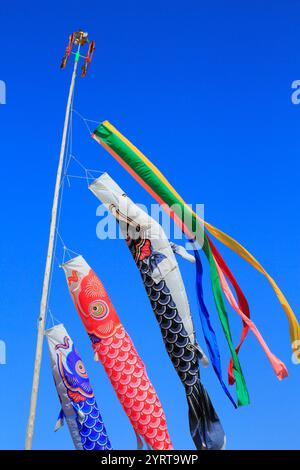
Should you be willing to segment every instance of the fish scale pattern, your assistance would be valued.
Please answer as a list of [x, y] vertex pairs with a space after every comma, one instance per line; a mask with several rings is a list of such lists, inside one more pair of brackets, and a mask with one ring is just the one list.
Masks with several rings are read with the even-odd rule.
[[64, 266], [70, 292], [75, 305], [91, 340], [95, 355], [103, 365], [117, 395], [125, 411], [129, 418], [138, 437], [142, 437], [150, 448], [156, 450], [170, 450], [172, 446], [167, 428], [166, 419], [163, 409], [155, 390], [148, 377], [145, 366], [138, 354], [131, 339], [124, 328], [103, 285], [98, 277], [82, 257], [78, 256], [72, 260], [68, 261]]
[[143, 363], [139, 357], [131, 340], [121, 324], [115, 332], [113, 336], [103, 339], [99, 342], [93, 344], [93, 348], [99, 359], [102, 363], [123, 407], [135, 430], [154, 450], [170, 450], [172, 447], [162, 406], [148, 377]]
[[153, 278], [153, 269], [147, 256], [140, 260], [136, 256], [136, 250], [135, 243], [129, 242], [129, 247], [131, 251], [139, 270], [153, 310], [160, 327], [165, 346], [171, 360], [185, 388], [189, 409], [189, 418], [191, 434], [196, 445], [197, 449], [219, 449], [223, 448], [225, 440], [225, 435], [214, 408], [206, 391], [200, 380], [198, 357], [196, 350], [190, 339], [169, 289], [166, 284], [165, 279], [157, 282]]
[[162, 333], [163, 338], [167, 351], [178, 374], [185, 387], [187, 395], [191, 395], [194, 387], [199, 380], [199, 367], [197, 354], [190, 341], [189, 336], [184, 327], [183, 322], [178, 312], [165, 281], [161, 280], [158, 284], [153, 280], [151, 269], [147, 260], [138, 262], [138, 267], [142, 276], [143, 281], [154, 312]]
[[80, 422], [78, 418], [77, 419], [78, 428], [81, 439], [82, 445], [84, 450], [111, 450], [112, 448], [101, 416], [96, 402], [94, 396], [93, 398], [89, 398], [84, 401], [82, 401], [78, 404], [80, 412], [84, 414], [84, 421]]

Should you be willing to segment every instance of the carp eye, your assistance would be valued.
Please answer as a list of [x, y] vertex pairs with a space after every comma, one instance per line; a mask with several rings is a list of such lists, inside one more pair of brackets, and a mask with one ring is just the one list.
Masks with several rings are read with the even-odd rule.
[[87, 378], [87, 373], [84, 366], [83, 362], [80, 360], [76, 363], [75, 367], [76, 373], [80, 376], [84, 378]]
[[105, 318], [108, 314], [109, 312], [108, 305], [102, 300], [98, 300], [92, 302], [89, 307], [89, 312], [92, 317], [97, 320], [101, 320]]

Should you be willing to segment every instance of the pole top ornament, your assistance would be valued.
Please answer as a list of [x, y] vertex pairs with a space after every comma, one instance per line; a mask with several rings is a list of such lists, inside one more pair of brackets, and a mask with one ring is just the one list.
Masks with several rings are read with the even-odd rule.
[[[76, 31], [70, 34], [67, 46], [60, 67], [61, 69], [65, 69], [70, 55], [74, 53], [76, 57], [75, 59], [77, 62], [81, 56], [84, 60], [84, 64], [83, 62], [81, 76], [85, 77], [86, 74], [92, 60], [93, 55], [95, 50], [95, 41], [90, 41], [88, 36], [88, 32], [81, 30]], [[85, 44], [89, 44], [87, 52], [85, 56], [80, 55], [79, 51], [81, 47], [87, 45]], [[73, 52], [74, 45], [77, 45], [77, 49], [76, 52]]]

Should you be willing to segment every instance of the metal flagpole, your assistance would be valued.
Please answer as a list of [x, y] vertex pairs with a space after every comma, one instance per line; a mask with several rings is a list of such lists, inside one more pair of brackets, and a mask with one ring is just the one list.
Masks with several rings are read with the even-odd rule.
[[[64, 68], [71, 52], [74, 44], [78, 45], [76, 53], [67, 103], [63, 130], [61, 146], [58, 166], [55, 186], [49, 236], [48, 249], [45, 268], [41, 301], [40, 306], [40, 310], [38, 322], [38, 330], [36, 350], [32, 388], [30, 405], [30, 409], [27, 427], [25, 449], [28, 450], [32, 449], [32, 444], [37, 403], [41, 364], [43, 343], [45, 327], [46, 313], [50, 275], [53, 257], [54, 245], [57, 217], [58, 202], [60, 191], [67, 133], [76, 76], [78, 64], [80, 56], [80, 47], [88, 42], [87, 33], [79, 31], [70, 36], [69, 43], [61, 67]], [[87, 57], [84, 64], [86, 66]]]

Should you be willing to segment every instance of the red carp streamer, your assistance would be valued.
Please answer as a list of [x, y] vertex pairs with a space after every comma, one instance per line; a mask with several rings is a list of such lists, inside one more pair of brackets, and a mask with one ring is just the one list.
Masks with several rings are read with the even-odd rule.
[[95, 355], [101, 362], [132, 425], [138, 438], [142, 437], [153, 450], [171, 450], [172, 446], [168, 432], [164, 411], [154, 388], [149, 379], [144, 365], [136, 350], [132, 341], [122, 325], [103, 285], [97, 276], [83, 258], [79, 256], [71, 260], [63, 265], [72, 299], [90, 338]]

